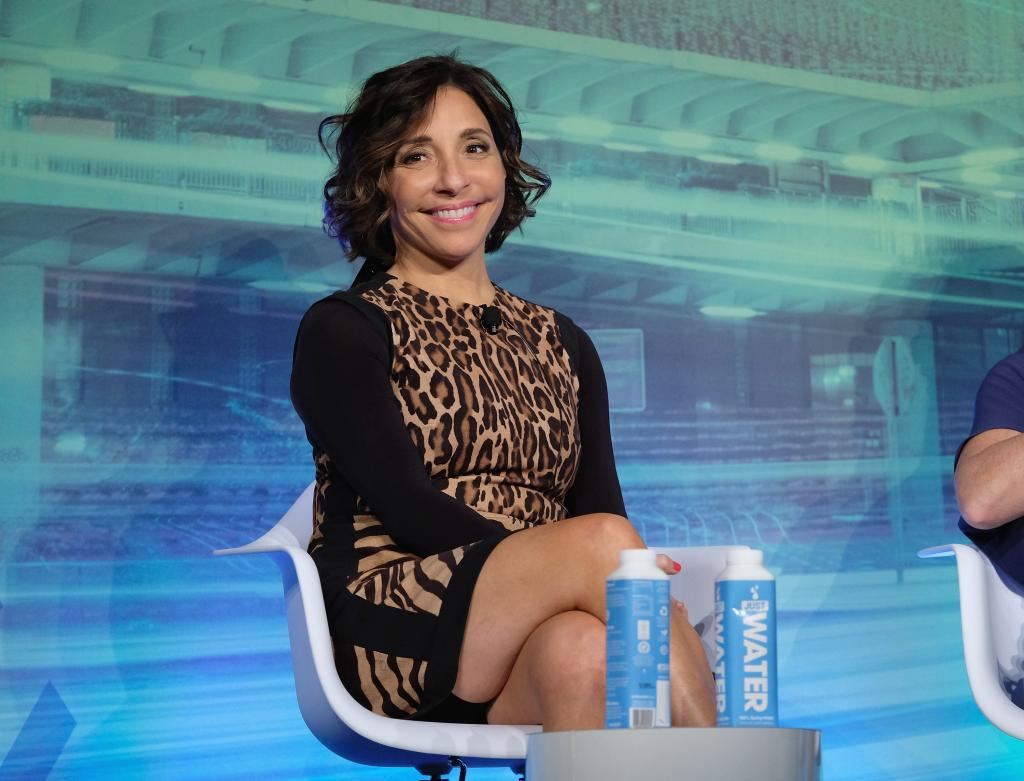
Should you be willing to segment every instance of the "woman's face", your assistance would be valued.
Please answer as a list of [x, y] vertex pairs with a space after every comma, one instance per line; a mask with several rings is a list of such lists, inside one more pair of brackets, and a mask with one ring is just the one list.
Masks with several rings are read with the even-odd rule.
[[505, 169], [487, 121], [477, 105], [465, 92], [453, 87], [442, 87], [437, 93], [432, 109], [422, 124], [412, 132], [400, 148], [387, 180], [391, 225], [397, 249], [396, 258], [402, 262], [426, 262], [451, 267], [476, 256], [482, 261], [486, 237], [496, 222], [503, 207], [505, 187]]

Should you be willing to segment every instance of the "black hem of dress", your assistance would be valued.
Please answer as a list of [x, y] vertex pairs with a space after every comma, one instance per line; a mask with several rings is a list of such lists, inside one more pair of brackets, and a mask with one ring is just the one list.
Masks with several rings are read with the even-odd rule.
[[504, 532], [482, 540], [472, 545], [456, 568], [448, 585], [437, 621], [427, 669], [423, 702], [420, 708], [409, 717], [420, 720], [429, 720], [429, 712], [439, 706], [451, 695], [456, 681], [466, 621], [474, 588], [486, 559], [500, 542], [514, 532]]

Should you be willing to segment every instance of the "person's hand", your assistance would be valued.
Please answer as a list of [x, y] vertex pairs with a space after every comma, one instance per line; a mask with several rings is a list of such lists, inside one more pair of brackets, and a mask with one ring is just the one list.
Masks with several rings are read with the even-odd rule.
[[656, 564], [661, 570], [670, 575], [677, 575], [681, 570], [681, 565], [673, 560], [668, 556], [664, 554], [658, 554], [656, 558]]
[[673, 614], [679, 615], [684, 620], [688, 622], [688, 612], [684, 603], [670, 596], [670, 602], [673, 609]]
[[[657, 554], [656, 561], [657, 566], [669, 575], [675, 575], [679, 573], [682, 568], [680, 564], [664, 554]], [[688, 620], [688, 613], [685, 604], [671, 596], [670, 601], [675, 614], [680, 615], [683, 619]]]

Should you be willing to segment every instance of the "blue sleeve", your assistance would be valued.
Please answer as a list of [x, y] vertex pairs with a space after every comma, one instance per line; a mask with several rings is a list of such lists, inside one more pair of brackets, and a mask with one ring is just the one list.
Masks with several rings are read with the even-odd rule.
[[976, 398], [974, 418], [970, 434], [958, 448], [957, 459], [967, 440], [983, 432], [994, 429], [1007, 429], [1024, 432], [1024, 349], [1009, 356], [998, 363], [991, 369], [983, 381]]
[[[990, 429], [1008, 429], [1024, 432], [1024, 349], [1000, 361], [986, 376], [977, 395], [974, 420], [970, 435], [959, 448], [956, 457], [970, 438]], [[1024, 595], [1024, 517], [993, 529], [975, 529], [960, 517], [959, 528], [991, 561], [1003, 579], [1016, 593]]]

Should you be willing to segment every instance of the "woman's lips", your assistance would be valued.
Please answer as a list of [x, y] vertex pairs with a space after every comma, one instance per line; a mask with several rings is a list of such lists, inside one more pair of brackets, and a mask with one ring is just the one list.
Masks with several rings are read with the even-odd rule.
[[475, 216], [479, 208], [480, 203], [468, 203], [456, 206], [448, 207], [439, 207], [426, 212], [433, 220], [446, 224], [457, 224], [471, 221]]

